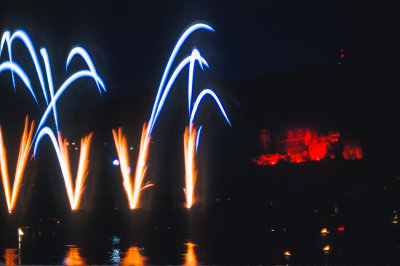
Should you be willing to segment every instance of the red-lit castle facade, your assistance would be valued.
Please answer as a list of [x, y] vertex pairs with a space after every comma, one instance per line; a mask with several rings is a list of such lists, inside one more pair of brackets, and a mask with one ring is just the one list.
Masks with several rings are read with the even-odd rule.
[[[319, 161], [323, 159], [333, 159], [337, 157], [339, 152], [340, 154], [345, 160], [363, 159], [363, 151], [359, 141], [343, 141], [342, 145], [338, 145], [341, 134], [338, 132], [330, 132], [325, 135], [318, 135], [316, 131], [307, 129], [288, 130], [286, 138], [276, 141], [275, 153], [268, 153], [271, 148], [271, 136], [269, 131], [261, 128], [259, 136], [259, 146], [261, 150], [261, 155], [252, 160], [259, 165], [275, 165], [281, 160], [292, 163], [300, 163], [310, 161]], [[338, 146], [342, 147], [341, 152], [338, 151]]]

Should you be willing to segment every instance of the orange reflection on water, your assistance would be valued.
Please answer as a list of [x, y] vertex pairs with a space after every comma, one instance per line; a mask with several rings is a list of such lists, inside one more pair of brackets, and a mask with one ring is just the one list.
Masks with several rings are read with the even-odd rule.
[[18, 263], [19, 259], [18, 261], [19, 257], [18, 250], [13, 248], [6, 248], [4, 251], [4, 264], [7, 265], [16, 265], [21, 263]]
[[135, 246], [131, 246], [125, 253], [125, 255], [121, 261], [120, 264], [123, 265], [136, 265], [134, 266], [142, 265], [146, 265], [146, 262], [147, 258], [140, 253], [140, 249], [139, 248]]
[[198, 263], [197, 258], [194, 249], [194, 247], [197, 245], [191, 242], [188, 242], [184, 244], [187, 246], [187, 251], [184, 255], [184, 265], [187, 266], [193, 266], [198, 265]]
[[63, 264], [66, 265], [86, 265], [86, 261], [85, 260], [80, 254], [80, 248], [78, 248], [74, 245], [67, 245], [68, 249], [69, 248], [67, 252], [66, 253]]

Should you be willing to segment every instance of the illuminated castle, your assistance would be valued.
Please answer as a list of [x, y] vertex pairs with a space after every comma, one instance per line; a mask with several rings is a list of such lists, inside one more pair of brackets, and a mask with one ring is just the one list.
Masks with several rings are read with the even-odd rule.
[[[326, 135], [318, 135], [316, 132], [309, 129], [298, 129], [295, 134], [292, 130], [288, 130], [286, 138], [277, 141], [277, 153], [268, 153], [271, 147], [271, 137], [269, 131], [263, 128], [260, 132], [259, 146], [263, 154], [253, 159], [258, 165], [275, 165], [280, 159], [292, 163], [300, 163], [308, 161], [319, 161], [326, 158], [334, 159], [337, 155], [335, 151], [341, 136], [339, 132], [330, 132]], [[345, 142], [343, 145], [343, 150], [342, 155], [345, 160], [362, 159], [363, 156], [361, 144], [357, 141]]]

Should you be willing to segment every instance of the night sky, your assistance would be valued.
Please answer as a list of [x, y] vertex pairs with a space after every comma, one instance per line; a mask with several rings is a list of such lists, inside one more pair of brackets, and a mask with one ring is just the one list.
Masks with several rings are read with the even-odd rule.
[[78, 1], [40, 1], [33, 3], [29, 1], [6, 1], [1, 8], [1, 23], [2, 31], [7, 30], [25, 29], [31, 36], [37, 48], [44, 46], [48, 48], [55, 69], [56, 77], [62, 78], [63, 66], [67, 52], [76, 44], [87, 48], [105, 81], [109, 91], [107, 98], [129, 95], [141, 90], [156, 90], [165, 64], [174, 44], [184, 29], [195, 22], [201, 21], [208, 23], [215, 29], [215, 33], [199, 32], [189, 39], [181, 56], [186, 56], [192, 47], [198, 47], [210, 63], [210, 68], [203, 76], [212, 80], [234, 80], [254, 77], [301, 68], [326, 64], [336, 64], [340, 49], [344, 49], [347, 64], [355, 64], [374, 71], [391, 71], [396, 63], [395, 49], [393, 41], [397, 31], [393, 24], [394, 10], [389, 1], [380, 3], [338, 1], [330, 2], [308, 1], [169, 1], [162, 3], [148, 3], [148, 1]]
[[[394, 9], [391, 2], [360, 2], [337, 1], [331, 2], [303, 1], [169, 1], [162, 3], [149, 3], [145, 1], [114, 1], [110, 2], [94, 1], [7, 1], [1, 6], [0, 20], [2, 31], [24, 29], [29, 33], [37, 49], [47, 46], [52, 64], [55, 86], [65, 79], [64, 66], [66, 57], [71, 48], [80, 45], [87, 49], [107, 87], [107, 93], [100, 97], [90, 82], [85, 83], [85, 90], [76, 90], [68, 96], [68, 102], [59, 101], [72, 111], [94, 105], [116, 104], [130, 97], [143, 110], [142, 119], [147, 117], [166, 63], [175, 43], [184, 29], [196, 22], [206, 22], [215, 29], [215, 33], [201, 31], [191, 36], [179, 53], [178, 60], [188, 55], [193, 47], [197, 47], [208, 61], [211, 67], [204, 72], [196, 71], [196, 81], [199, 86], [209, 86], [226, 96], [226, 101], [237, 102], [236, 106], [226, 107], [235, 110], [254, 108], [251, 95], [259, 95], [258, 99], [273, 99], [273, 104], [278, 106], [286, 119], [292, 113], [299, 113], [298, 101], [307, 106], [330, 106], [322, 109], [303, 110], [305, 116], [336, 109], [341, 106], [356, 102], [362, 105], [352, 107], [359, 112], [369, 112], [373, 104], [378, 111], [389, 106], [383, 102], [393, 100], [395, 91], [394, 80], [398, 58], [394, 41], [397, 30], [394, 25]], [[12, 91], [10, 73], [1, 73], [1, 100], [2, 108], [8, 110], [13, 106], [33, 102], [21, 83], [15, 95]], [[327, 89], [332, 83], [326, 79], [324, 84], [312, 84], [338, 65], [341, 49], [345, 52], [342, 61], [347, 77], [333, 77], [340, 87]], [[273, 106], [266, 114], [265, 103], [244, 119], [249, 119], [258, 113], [257, 121], [263, 121], [266, 116], [276, 116]], [[294, 73], [298, 76], [308, 76], [302, 84], [289, 75], [282, 78], [282, 73]], [[367, 91], [362, 81], [367, 84], [375, 83], [374, 92]], [[281, 80], [273, 85], [263, 79]], [[20, 51], [21, 60], [25, 60], [27, 55]], [[29, 69], [30, 65], [28, 60], [24, 66]], [[286, 82], [285, 89], [278, 87]], [[30, 110], [38, 110], [33, 104]], [[146, 101], [142, 100], [143, 94], [147, 96]], [[348, 79], [340, 84], [339, 79]], [[39, 91], [39, 83], [34, 84]], [[391, 109], [383, 113], [393, 113]], [[337, 97], [324, 97], [331, 94]], [[396, 108], [393, 102], [390, 108]]]

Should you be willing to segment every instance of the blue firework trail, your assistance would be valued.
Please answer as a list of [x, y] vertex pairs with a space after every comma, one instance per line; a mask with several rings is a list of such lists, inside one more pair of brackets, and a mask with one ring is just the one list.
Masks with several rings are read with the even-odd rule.
[[[41, 48], [40, 52], [44, 65], [44, 72], [42, 69], [36, 50], [28, 34], [22, 30], [17, 30], [12, 36], [9, 30], [4, 33], [1, 40], [0, 57], [6, 44], [8, 55], [8, 60], [0, 63], [0, 73], [10, 70], [15, 92], [15, 75], [20, 78], [33, 97], [36, 103], [39, 105], [37, 97], [28, 76], [22, 67], [13, 61], [13, 42], [17, 40], [21, 41], [26, 48], [31, 58], [38, 76], [44, 99], [46, 104], [46, 108], [41, 118], [38, 126], [29, 147], [30, 150], [34, 143], [34, 149], [33, 153], [35, 157], [39, 144], [44, 137], [49, 137], [54, 148], [61, 168], [72, 210], [78, 208], [82, 191], [83, 183], [85, 179], [85, 163], [88, 152], [92, 133], [82, 140], [82, 147], [85, 151], [83, 155], [81, 150], [75, 191], [72, 187], [72, 182], [69, 170], [69, 162], [61, 153], [61, 148], [65, 143], [58, 143], [63, 139], [57, 139], [54, 132], [46, 123], [51, 112], [53, 113], [54, 121], [56, 131], [61, 136], [59, 129], [59, 122], [57, 108], [56, 104], [66, 90], [78, 80], [82, 78], [90, 78], [94, 80], [100, 94], [106, 90], [105, 85], [102, 79], [98, 74], [93, 62], [87, 51], [81, 47], [76, 47], [71, 50], [66, 61], [66, 72], [73, 58], [80, 57], [89, 69], [80, 70], [70, 75], [59, 87], [55, 92], [54, 88], [53, 75], [50, 61], [46, 47]], [[46, 75], [50, 99], [48, 97], [43, 71]]]
[[[33, 62], [37, 76], [38, 76], [43, 96], [46, 103], [46, 108], [41, 118], [35, 133], [31, 146], [37, 139], [41, 130], [46, 123], [51, 111], [53, 112], [55, 126], [57, 131], [59, 131], [59, 122], [56, 104], [64, 92], [73, 84], [78, 80], [82, 78], [90, 78], [94, 80], [100, 94], [106, 90], [104, 82], [98, 74], [93, 62], [87, 51], [82, 47], [76, 47], [71, 50], [66, 61], [66, 72], [73, 58], [80, 57], [86, 64], [88, 69], [75, 72], [63, 82], [59, 88], [55, 91], [54, 87], [53, 76], [50, 61], [46, 47], [41, 48], [40, 52], [44, 65], [44, 72], [42, 69], [37, 52], [30, 37], [25, 31], [20, 29], [13, 33], [13, 34], [8, 30], [4, 32], [1, 40], [0, 55], [1, 55], [4, 47], [7, 46], [8, 55], [8, 59], [0, 64], [0, 72], [9, 71], [11, 72], [14, 89], [15, 91], [15, 76], [18, 76], [22, 81], [33, 97], [36, 103], [39, 103], [31, 82], [28, 76], [22, 67], [13, 61], [13, 45], [14, 41], [19, 40], [26, 48]], [[46, 73], [49, 94], [47, 92], [45, 80], [43, 73]], [[49, 102], [48, 94], [51, 97]]]

